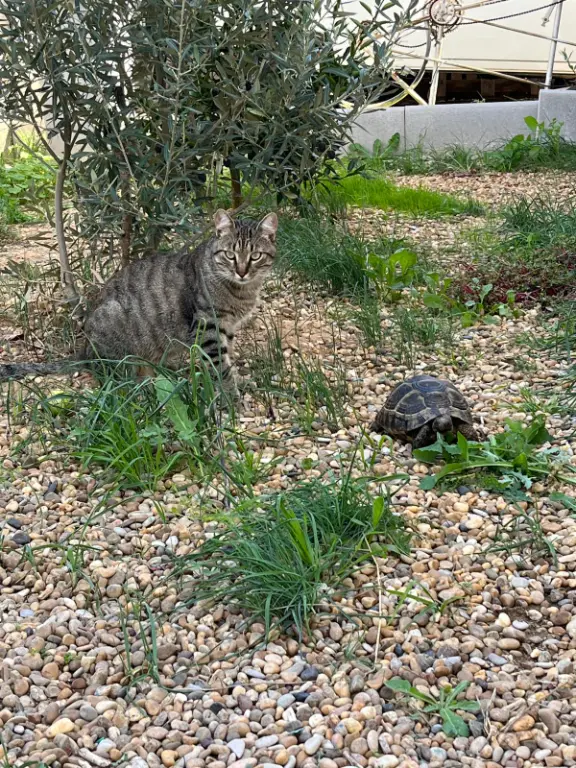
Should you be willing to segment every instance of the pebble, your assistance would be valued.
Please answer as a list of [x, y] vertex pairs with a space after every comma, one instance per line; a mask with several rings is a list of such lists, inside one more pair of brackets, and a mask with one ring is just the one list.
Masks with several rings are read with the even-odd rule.
[[573, 619], [568, 622], [566, 626], [566, 630], [568, 634], [572, 639], [576, 639], [576, 617], [573, 618]]
[[246, 747], [246, 742], [242, 739], [233, 739], [228, 742], [228, 746], [238, 759], [242, 758]]
[[67, 734], [75, 730], [75, 724], [68, 718], [64, 717], [60, 719], [55, 721], [47, 730], [46, 734], [48, 738], [53, 739], [59, 735], [63, 734]]
[[400, 759], [393, 755], [384, 755], [377, 758], [374, 764], [378, 768], [397, 768], [400, 764]]
[[529, 730], [534, 727], [535, 723], [535, 719], [529, 715], [524, 715], [514, 722], [512, 726], [513, 731], [525, 731]]
[[306, 754], [311, 756], [315, 754], [319, 750], [324, 738], [321, 734], [315, 734], [305, 742], [304, 747]]
[[314, 681], [319, 677], [319, 672], [317, 668], [313, 666], [306, 666], [300, 674], [300, 678], [304, 681]]
[[548, 733], [552, 735], [557, 733], [560, 729], [560, 721], [556, 715], [552, 710], [543, 708], [543, 709], [538, 710], [538, 719], [547, 727]]
[[79, 711], [80, 717], [88, 722], [91, 722], [98, 717], [98, 713], [96, 709], [91, 705], [85, 704], [80, 707]]

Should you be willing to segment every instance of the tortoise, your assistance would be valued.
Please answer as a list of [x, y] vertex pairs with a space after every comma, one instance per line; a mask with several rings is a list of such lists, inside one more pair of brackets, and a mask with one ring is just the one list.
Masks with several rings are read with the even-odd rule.
[[472, 416], [468, 405], [463, 395], [451, 382], [423, 374], [405, 380], [393, 389], [372, 425], [371, 430], [412, 443], [414, 448], [420, 448], [432, 444], [437, 439], [437, 434], [460, 433], [468, 440], [478, 442], [478, 434], [474, 428]]

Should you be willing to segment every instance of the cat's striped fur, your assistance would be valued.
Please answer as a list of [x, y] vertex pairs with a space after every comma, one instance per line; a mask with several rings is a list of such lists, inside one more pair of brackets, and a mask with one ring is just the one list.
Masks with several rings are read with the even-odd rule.
[[[276, 252], [275, 239], [278, 224], [276, 214], [268, 214], [258, 223], [247, 220], [233, 220], [225, 211], [217, 211], [214, 217], [216, 235], [193, 251], [186, 250], [178, 254], [160, 253], [145, 259], [131, 263], [119, 271], [103, 288], [97, 302], [85, 322], [86, 349], [82, 359], [122, 360], [130, 355], [145, 361], [177, 367], [185, 361], [190, 346], [197, 342], [209, 357], [221, 363], [221, 375], [226, 389], [235, 391], [234, 375], [230, 358], [236, 331], [254, 309], [262, 283], [272, 266]], [[71, 360], [60, 363], [0, 365], [0, 379], [53, 373], [71, 368]]]

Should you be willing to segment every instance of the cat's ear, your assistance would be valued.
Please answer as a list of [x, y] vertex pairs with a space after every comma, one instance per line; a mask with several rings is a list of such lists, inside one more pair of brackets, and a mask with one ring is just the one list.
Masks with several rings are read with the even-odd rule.
[[263, 218], [259, 224], [259, 229], [262, 234], [268, 238], [273, 241], [276, 235], [278, 227], [278, 218], [276, 213], [273, 212], [268, 214]]
[[232, 233], [234, 228], [234, 223], [231, 217], [226, 211], [220, 209], [215, 212], [213, 219], [217, 236], [222, 237]]

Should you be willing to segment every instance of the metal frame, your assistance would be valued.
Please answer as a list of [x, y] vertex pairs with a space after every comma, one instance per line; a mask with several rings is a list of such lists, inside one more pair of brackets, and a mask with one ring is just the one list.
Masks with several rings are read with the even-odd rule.
[[[422, 23], [427, 24], [427, 42], [426, 53], [421, 56], [404, 51], [393, 50], [394, 55], [422, 61], [422, 66], [411, 84], [407, 83], [394, 72], [391, 77], [401, 88], [400, 93], [382, 103], [369, 105], [365, 111], [373, 111], [383, 109], [397, 104], [409, 95], [422, 105], [435, 105], [436, 102], [441, 65], [446, 65], [462, 70], [486, 74], [547, 89], [551, 87], [558, 43], [576, 47], [576, 42], [563, 39], [559, 37], [562, 12], [565, 0], [560, 0], [556, 5], [550, 7], [550, 11], [545, 19], [544, 24], [548, 21], [554, 8], [554, 21], [552, 35], [550, 36], [519, 29], [488, 20], [466, 17], [469, 21], [549, 41], [550, 47], [546, 76], [543, 83], [494, 70], [460, 64], [442, 57], [442, 48], [445, 35], [458, 25], [448, 26], [436, 25], [433, 33], [431, 27], [431, 18], [429, 13], [412, 21], [409, 28], [415, 29]], [[433, 63], [428, 102], [416, 93], [415, 89], [422, 79], [428, 63]], [[465, 11], [479, 8], [489, 4], [491, 0], [480, 0], [458, 7], [458, 13], [462, 16]], [[430, 55], [432, 33], [435, 39], [434, 55]]]

